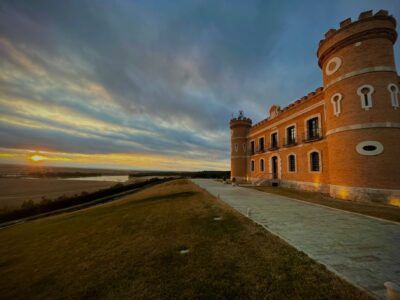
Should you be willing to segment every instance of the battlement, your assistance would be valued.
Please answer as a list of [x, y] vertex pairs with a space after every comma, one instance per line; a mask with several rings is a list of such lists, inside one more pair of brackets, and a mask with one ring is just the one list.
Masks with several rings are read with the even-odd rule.
[[[318, 87], [318, 88], [299, 99], [291, 103], [285, 107], [281, 109], [279, 109], [280, 114], [282, 113], [286, 113], [285, 114], [289, 111], [303, 104], [312, 98], [322, 93], [323, 91], [323, 87]], [[252, 126], [254, 127], [258, 127], [267, 122], [271, 120], [269, 117], [265, 119], [264, 119], [257, 123]]]
[[384, 37], [390, 39], [394, 45], [397, 38], [397, 34], [395, 30], [396, 26], [396, 19], [385, 10], [380, 10], [374, 14], [372, 10], [368, 10], [360, 13], [358, 19], [354, 21], [348, 18], [340, 22], [338, 29], [330, 29], [324, 34], [324, 39], [320, 40], [317, 55], [319, 59], [318, 63], [320, 67], [322, 67], [324, 60], [333, 51], [353, 43], [366, 39], [371, 38]]

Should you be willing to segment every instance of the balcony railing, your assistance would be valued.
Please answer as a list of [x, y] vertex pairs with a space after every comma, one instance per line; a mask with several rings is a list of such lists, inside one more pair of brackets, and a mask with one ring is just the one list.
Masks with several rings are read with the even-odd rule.
[[320, 140], [322, 139], [322, 132], [320, 128], [316, 128], [318, 129], [314, 129], [305, 133], [305, 137], [303, 141], [304, 142], [306, 143], [309, 142]]
[[269, 149], [268, 147], [268, 151], [273, 151], [279, 149], [279, 146], [277, 142], [275, 143], [271, 143]]
[[293, 137], [291, 138], [286, 138], [284, 145], [284, 147], [291, 147], [297, 145], [297, 139]]

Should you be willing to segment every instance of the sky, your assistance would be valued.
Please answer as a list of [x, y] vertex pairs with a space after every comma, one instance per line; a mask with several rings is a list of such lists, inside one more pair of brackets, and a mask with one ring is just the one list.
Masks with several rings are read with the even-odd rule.
[[[322, 79], [316, 56], [319, 41], [330, 28], [339, 28], [339, 22], [349, 17], [356, 19], [361, 11], [386, 9], [400, 21], [400, 4], [399, 0], [277, 1], [215, 1], [154, 1], [150, 0], [138, 1], [35, 1], [1, 0], [0, 5], [0, 163], [28, 163], [35, 154], [39, 164], [61, 166], [149, 170], [229, 170], [229, 119], [241, 109], [255, 123], [267, 117], [267, 111], [273, 103], [283, 107], [322, 86]], [[399, 41], [394, 48], [398, 67], [400, 57]]]

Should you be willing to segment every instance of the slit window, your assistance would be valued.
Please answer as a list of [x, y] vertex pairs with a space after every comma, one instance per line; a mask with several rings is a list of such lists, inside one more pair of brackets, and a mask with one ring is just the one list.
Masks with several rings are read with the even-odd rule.
[[264, 159], [261, 159], [260, 162], [260, 171], [263, 172], [264, 172], [265, 168], [265, 164]]
[[388, 85], [388, 89], [390, 93], [391, 99], [391, 103], [393, 108], [395, 109], [399, 108], [399, 91], [398, 86], [392, 83]]
[[357, 93], [360, 97], [361, 101], [361, 106], [364, 110], [368, 111], [371, 107], [372, 109], [372, 93], [374, 92], [374, 88], [370, 85], [363, 85], [358, 88]]
[[319, 172], [320, 170], [320, 156], [318, 152], [315, 151], [310, 153], [310, 170], [313, 172]]
[[254, 141], [251, 141], [250, 148], [251, 146], [251, 154], [254, 154], [255, 152], [255, 145]]
[[254, 172], [255, 168], [255, 163], [253, 159], [251, 162], [251, 171]]
[[340, 93], [336, 93], [331, 97], [331, 101], [333, 106], [333, 114], [338, 117], [341, 112], [341, 103], [342, 95]]

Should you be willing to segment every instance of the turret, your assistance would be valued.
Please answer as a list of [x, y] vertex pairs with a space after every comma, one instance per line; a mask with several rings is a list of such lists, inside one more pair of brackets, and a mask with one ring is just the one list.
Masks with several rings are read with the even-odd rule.
[[247, 135], [250, 128], [252, 124], [252, 120], [244, 116], [243, 111], [240, 111], [238, 117], [230, 119], [231, 139], [231, 179], [235, 178], [235, 182], [242, 182], [246, 181], [247, 164]]
[[400, 160], [396, 159], [400, 146], [400, 127], [399, 86], [398, 77], [395, 66], [393, 46], [397, 37], [395, 19], [385, 11], [381, 10], [374, 15], [372, 11], [361, 12], [359, 19], [353, 22], [349, 19], [342, 21], [339, 29], [330, 29], [325, 35], [325, 39], [321, 41], [317, 52], [319, 65], [323, 73], [325, 106], [327, 114], [326, 121], [326, 131], [329, 153], [329, 170], [331, 185], [331, 195], [343, 198], [357, 198], [357, 194], [364, 199], [378, 197], [386, 197], [394, 191], [400, 189]]

